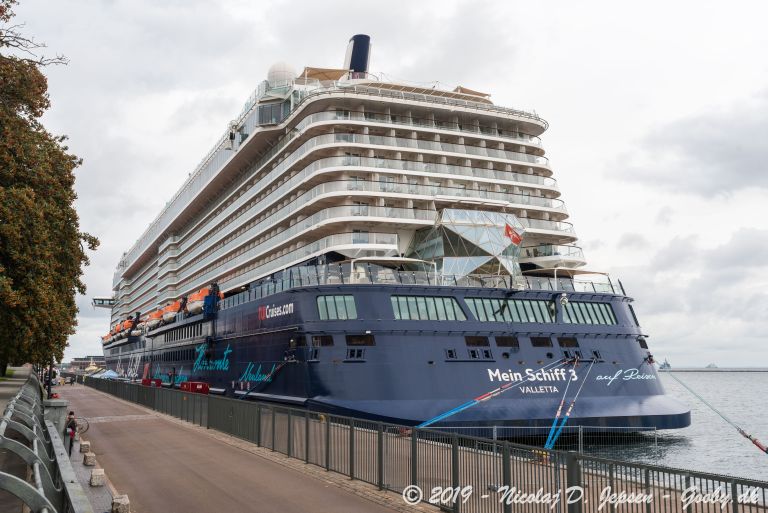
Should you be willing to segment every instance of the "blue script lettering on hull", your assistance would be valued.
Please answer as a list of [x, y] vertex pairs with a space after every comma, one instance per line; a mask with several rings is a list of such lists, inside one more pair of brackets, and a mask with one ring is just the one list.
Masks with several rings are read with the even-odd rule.
[[254, 373], [253, 371], [255, 365], [250, 361], [246, 369], [240, 377], [238, 381], [253, 382], [271, 382], [274, 373], [276, 368], [276, 364], [273, 364], [271, 370], [266, 374], [262, 373], [262, 365], [260, 364]]
[[201, 344], [196, 348], [197, 356], [193, 366], [193, 372], [202, 371], [229, 371], [229, 356], [232, 352], [229, 344], [220, 359], [212, 360], [206, 358], [206, 344]]

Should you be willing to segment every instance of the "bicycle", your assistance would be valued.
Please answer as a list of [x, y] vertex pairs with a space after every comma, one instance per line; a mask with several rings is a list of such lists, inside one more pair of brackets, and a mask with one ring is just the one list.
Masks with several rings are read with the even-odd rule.
[[80, 435], [88, 431], [89, 427], [89, 423], [86, 417], [76, 417], [75, 419], [77, 427], [77, 431]]

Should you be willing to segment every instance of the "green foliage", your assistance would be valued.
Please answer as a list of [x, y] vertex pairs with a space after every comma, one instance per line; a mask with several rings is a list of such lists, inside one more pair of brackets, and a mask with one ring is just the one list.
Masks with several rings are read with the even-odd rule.
[[13, 16], [11, 8], [15, 0], [0, 0], [0, 71], [0, 369], [4, 369], [7, 362], [44, 362], [61, 358], [69, 335], [74, 333], [77, 311], [75, 296], [86, 292], [81, 279], [83, 266], [88, 264], [86, 249], [93, 250], [99, 245], [96, 238], [79, 230], [79, 221], [74, 206], [74, 171], [82, 162], [68, 151], [64, 136], [54, 136], [44, 128], [39, 119], [48, 107], [47, 81], [41, 70], [44, 65], [63, 61], [61, 57], [51, 60], [37, 57], [33, 52], [43, 46], [17, 33], [16, 26], [8, 25]]

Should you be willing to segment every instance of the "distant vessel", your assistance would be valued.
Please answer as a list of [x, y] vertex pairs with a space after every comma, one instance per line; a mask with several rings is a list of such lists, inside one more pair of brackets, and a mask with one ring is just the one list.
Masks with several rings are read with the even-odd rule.
[[112, 307], [112, 331], [102, 339], [108, 368], [127, 378], [153, 377], [175, 387], [186, 381], [206, 382], [214, 393], [306, 406], [312, 409], [416, 425], [475, 398], [490, 398], [448, 420], [451, 425], [537, 425], [549, 427], [566, 390], [582, 390], [571, 417], [572, 424], [618, 427], [681, 428], [690, 424], [690, 409], [665, 394], [643, 332], [621, 284], [604, 274], [581, 270], [586, 263], [539, 136], [549, 127], [538, 114], [494, 105], [487, 94], [460, 86], [451, 90], [381, 80], [368, 72], [369, 37], [357, 34], [350, 41], [343, 69], [308, 67], [297, 73], [285, 64], [275, 65], [217, 144], [133, 247], [123, 255], [114, 276], [113, 298], [95, 298], [94, 305]]
[[715, 363], [711, 363], [704, 368], [708, 369], [718, 369], [718, 367]]
[[665, 358], [664, 362], [659, 366], [659, 370], [664, 371], [672, 370], [671, 369], [671, 365], [666, 358]]

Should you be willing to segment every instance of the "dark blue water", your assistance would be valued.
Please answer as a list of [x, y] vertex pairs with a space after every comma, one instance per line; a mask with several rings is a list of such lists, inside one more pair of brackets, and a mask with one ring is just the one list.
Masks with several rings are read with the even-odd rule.
[[[690, 427], [679, 430], [659, 432], [657, 445], [649, 438], [645, 448], [639, 446], [628, 449], [624, 456], [628, 459], [669, 466], [768, 481], [768, 454], [762, 452], [666, 373], [660, 373], [662, 381], [668, 393], [691, 407], [692, 423]], [[768, 372], [676, 372], [675, 376], [695, 391], [716, 408], [747, 432], [768, 445]]]

